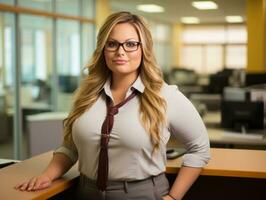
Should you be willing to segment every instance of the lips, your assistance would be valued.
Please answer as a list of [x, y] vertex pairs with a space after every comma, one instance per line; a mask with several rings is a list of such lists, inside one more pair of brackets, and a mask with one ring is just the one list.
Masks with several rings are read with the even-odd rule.
[[125, 60], [121, 60], [120, 59], [112, 61], [116, 64], [121, 65], [125, 64], [129, 61]]

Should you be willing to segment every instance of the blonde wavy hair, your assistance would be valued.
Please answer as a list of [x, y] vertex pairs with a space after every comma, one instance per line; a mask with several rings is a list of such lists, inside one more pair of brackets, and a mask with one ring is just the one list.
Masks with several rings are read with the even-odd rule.
[[90, 64], [86, 67], [90, 74], [83, 79], [79, 87], [75, 93], [73, 105], [68, 117], [64, 121], [64, 143], [73, 144], [72, 133], [72, 126], [76, 119], [80, 116], [94, 104], [101, 94], [104, 85], [111, 73], [111, 71], [107, 68], [103, 52], [105, 44], [111, 31], [116, 24], [125, 23], [131, 23], [136, 29], [140, 38], [142, 51], [142, 61], [139, 68], [139, 75], [145, 87], [145, 89], [143, 93], [139, 95], [140, 103], [140, 114], [142, 123], [146, 131], [150, 134], [154, 149], [158, 149], [160, 144], [160, 134], [163, 123], [165, 123], [165, 118], [166, 102], [160, 95], [160, 91], [164, 82], [163, 80], [161, 71], [158, 66], [153, 51], [153, 43], [151, 34], [144, 20], [140, 17], [129, 12], [118, 12], [109, 16], [99, 31], [97, 39], [97, 47], [93, 54]]

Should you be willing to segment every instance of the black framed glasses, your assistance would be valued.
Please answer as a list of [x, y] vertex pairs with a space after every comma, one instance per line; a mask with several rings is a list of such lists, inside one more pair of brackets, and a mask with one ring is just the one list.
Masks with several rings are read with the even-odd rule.
[[141, 43], [142, 42], [134, 41], [128, 41], [121, 43], [120, 43], [117, 41], [107, 41], [105, 45], [105, 50], [107, 51], [114, 52], [118, 50], [120, 46], [122, 46], [125, 52], [132, 52], [138, 50], [138, 48]]

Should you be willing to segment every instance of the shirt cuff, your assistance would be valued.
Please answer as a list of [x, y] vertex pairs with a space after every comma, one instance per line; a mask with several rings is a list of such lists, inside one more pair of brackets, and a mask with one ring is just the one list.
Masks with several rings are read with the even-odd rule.
[[74, 151], [64, 146], [63, 146], [59, 147], [59, 148], [55, 150], [53, 154], [61, 153], [65, 155], [70, 158], [70, 160], [74, 163], [72, 164], [76, 163], [77, 159], [78, 161], [78, 156], [77, 152]]
[[203, 154], [199, 155], [198, 155], [194, 153], [189, 153], [184, 155], [183, 158], [183, 162], [182, 164], [183, 166], [194, 167], [202, 168], [203, 167], [207, 164], [210, 159], [210, 154], [206, 152], [203, 156]]

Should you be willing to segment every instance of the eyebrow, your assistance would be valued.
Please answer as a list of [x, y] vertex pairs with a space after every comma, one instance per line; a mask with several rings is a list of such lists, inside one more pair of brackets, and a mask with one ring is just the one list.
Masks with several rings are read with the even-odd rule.
[[[140, 40], [137, 40], [134, 38], [128, 38], [130, 39], [126, 39], [124, 42], [135, 40], [133, 41], [137, 42]], [[120, 43], [118, 40], [111, 38], [110, 37], [108, 41], [112, 40], [113, 41], [119, 42]]]

